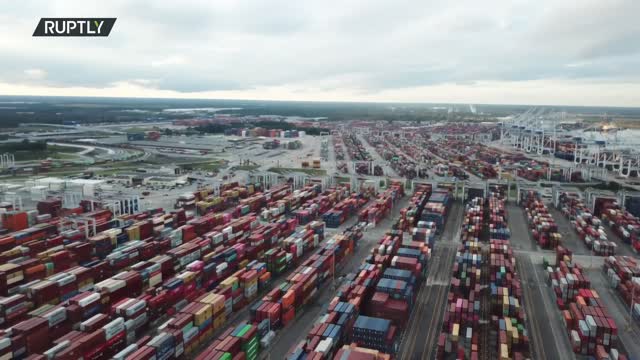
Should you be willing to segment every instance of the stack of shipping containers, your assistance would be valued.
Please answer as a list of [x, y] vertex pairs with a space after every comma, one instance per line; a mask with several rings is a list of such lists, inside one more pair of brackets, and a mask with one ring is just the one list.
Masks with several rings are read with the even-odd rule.
[[[640, 240], [638, 237], [638, 232], [640, 232], [640, 220], [630, 212], [625, 209], [620, 207], [617, 201], [602, 201], [597, 203], [599, 215], [605, 224], [609, 226], [612, 230], [624, 243], [629, 244], [636, 253], [640, 251]], [[635, 210], [637, 198], [632, 198], [629, 203], [632, 210]]]
[[475, 198], [465, 205], [465, 210], [461, 232], [461, 238], [462, 244], [459, 248], [455, 258], [448, 301], [443, 321], [443, 330], [438, 339], [437, 359], [447, 358], [451, 354], [457, 354], [458, 358], [468, 358], [473, 359], [478, 358], [480, 342], [479, 321], [482, 311], [480, 288], [483, 278], [482, 260], [483, 256], [479, 241], [483, 231], [485, 215], [484, 200], [480, 198]]
[[610, 315], [604, 303], [595, 290], [591, 288], [590, 280], [580, 265], [572, 262], [570, 255], [559, 246], [556, 267], [547, 266], [548, 281], [553, 290], [556, 297], [556, 304], [561, 312], [568, 336], [574, 353], [594, 357], [598, 359], [626, 359], [626, 356], [617, 350], [618, 338], [618, 326]]
[[329, 305], [328, 311], [318, 319], [305, 339], [293, 347], [287, 359], [358, 359], [362, 358], [389, 359], [397, 349], [397, 339], [406, 325], [413, 308], [415, 296], [425, 277], [425, 271], [430, 254], [429, 246], [425, 242], [413, 241], [411, 235], [412, 223], [417, 222], [419, 217], [414, 211], [413, 205], [423, 206], [430, 194], [430, 189], [422, 187], [414, 195], [410, 208], [401, 210], [402, 215], [394, 227], [376, 245], [357, 273], [347, 275], [347, 281], [341, 286]]
[[561, 244], [562, 235], [558, 233], [558, 228], [556, 224], [548, 210], [547, 205], [543, 202], [539, 192], [532, 190], [528, 190], [523, 195], [521, 201], [525, 209], [529, 225], [532, 230], [533, 237], [541, 248], [546, 249], [554, 249]]
[[[263, 340], [272, 338], [273, 331], [287, 328], [304, 306], [314, 302], [321, 287], [331, 281], [337, 269], [354, 251], [362, 234], [361, 226], [334, 236], [320, 246], [319, 250], [302, 263], [287, 277], [285, 282], [274, 288], [260, 299], [254, 302], [250, 308], [250, 320], [240, 326], [255, 328], [259, 339]], [[219, 359], [241, 357], [249, 357], [243, 347], [246, 343], [232, 332], [238, 331], [239, 327], [226, 329], [219, 337], [197, 356], [197, 359]], [[321, 332], [317, 334], [312, 345], [304, 345], [312, 350], [326, 354], [335, 352], [339, 339], [347, 334], [334, 322], [331, 327], [327, 326]], [[382, 201], [388, 208], [383, 211], [386, 215], [398, 199], [404, 195], [402, 185], [396, 183], [383, 193], [378, 196], [378, 202], [391, 196], [391, 201]], [[353, 323], [353, 317], [356, 313], [353, 306], [340, 306], [335, 313], [344, 314], [342, 322], [348, 319]], [[425, 255], [420, 259], [426, 262]], [[239, 344], [233, 346], [228, 344]], [[357, 349], [352, 352], [357, 353]]]
[[[294, 307], [313, 297], [313, 288], [330, 276], [332, 268], [351, 252], [361, 233], [348, 232], [327, 242], [318, 253], [305, 260], [304, 256], [320, 244], [324, 236], [324, 224], [315, 220], [299, 227], [295, 218], [273, 217], [269, 223], [260, 223], [254, 213], [266, 208], [271, 209], [284, 202], [287, 211], [318, 193], [310, 187], [293, 195], [289, 187], [276, 187], [264, 193], [250, 191], [251, 186], [240, 186], [236, 184], [220, 191], [233, 199], [230, 213], [210, 212], [201, 217], [189, 219], [184, 208], [170, 213], [157, 209], [134, 215], [113, 216], [110, 211], [98, 208], [90, 212], [87, 205], [72, 209], [63, 209], [59, 200], [51, 199], [38, 204], [39, 211], [18, 211], [6, 213], [3, 218], [5, 233], [0, 240], [0, 295], [1, 343], [0, 356], [17, 358], [46, 353], [49, 358], [63, 359], [94, 358], [129, 358], [134, 359], [163, 358], [185, 354], [195, 357], [195, 351], [209, 340], [215, 331], [222, 329], [228, 318], [269, 290], [272, 277], [297, 264], [301, 264], [282, 291], [284, 304], [275, 309], [259, 309], [259, 315], [271, 318], [277, 313], [277, 323], [287, 323], [295, 315]], [[230, 350], [240, 349], [251, 359], [257, 354], [256, 337], [252, 324], [227, 334], [241, 340], [227, 341], [219, 348]], [[67, 229], [68, 222], [58, 215], [79, 214], [94, 219], [96, 234], [85, 237], [85, 228]], [[212, 194], [204, 189], [192, 196], [201, 202]], [[334, 189], [323, 195], [333, 199], [342, 189]], [[163, 320], [157, 329], [149, 325]], [[296, 296], [287, 295], [293, 287]]]
[[592, 250], [594, 254], [601, 256], [607, 256], [614, 255], [616, 250], [617, 245], [613, 242], [608, 240], [605, 230], [602, 227], [602, 221], [597, 217], [593, 215], [583, 202], [577, 195], [569, 193], [564, 193], [560, 195], [560, 204], [563, 214], [571, 220], [571, 223], [578, 235], [588, 248]]
[[[520, 282], [515, 267], [515, 259], [509, 243], [507, 231], [490, 231], [506, 227], [507, 222], [504, 201], [498, 194], [492, 193], [488, 199], [476, 198], [472, 199], [466, 204], [461, 233], [462, 242], [456, 255], [447, 310], [444, 315], [443, 330], [438, 339], [437, 358], [442, 359], [448, 358], [454, 354], [460, 359], [477, 359], [485, 356], [502, 359], [526, 359], [529, 355], [529, 347], [527, 334], [524, 324], [524, 312], [520, 304], [522, 296]], [[484, 318], [490, 319], [488, 324], [479, 321]], [[497, 239], [491, 238], [497, 234], [502, 237]]]
[[622, 299], [631, 310], [632, 316], [636, 321], [640, 321], [640, 261], [630, 256], [611, 256], [606, 258], [603, 266], [603, 270], [612, 287], [616, 289]]

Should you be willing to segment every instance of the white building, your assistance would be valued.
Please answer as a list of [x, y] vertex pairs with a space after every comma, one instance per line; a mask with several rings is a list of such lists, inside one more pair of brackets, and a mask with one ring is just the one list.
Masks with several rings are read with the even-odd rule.
[[183, 185], [187, 183], [187, 176], [176, 176], [172, 177], [166, 176], [151, 176], [143, 180], [143, 184], [150, 186], [170, 187], [178, 185]]

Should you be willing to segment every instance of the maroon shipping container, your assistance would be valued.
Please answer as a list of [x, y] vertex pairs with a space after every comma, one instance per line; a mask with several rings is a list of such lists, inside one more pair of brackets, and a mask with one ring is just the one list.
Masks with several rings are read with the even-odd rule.
[[41, 318], [35, 317], [19, 323], [12, 328], [14, 334], [23, 336], [28, 354], [35, 353], [41, 353], [45, 351], [49, 348], [50, 342], [48, 336], [48, 320]]

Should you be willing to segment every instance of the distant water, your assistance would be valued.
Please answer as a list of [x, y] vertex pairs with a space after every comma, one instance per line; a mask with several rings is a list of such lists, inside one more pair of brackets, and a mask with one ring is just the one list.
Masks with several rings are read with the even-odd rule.
[[604, 133], [593, 131], [586, 131], [578, 130], [569, 132], [573, 136], [581, 137], [586, 140], [593, 141], [606, 141], [610, 145], [616, 144], [621, 146], [640, 145], [640, 129], [628, 129], [620, 131]]
[[205, 108], [180, 108], [168, 109], [164, 109], [163, 112], [175, 112], [173, 113], [180, 112], [215, 112], [227, 110], [241, 110], [243, 109], [238, 107], [228, 108], [219, 108], [207, 107]]

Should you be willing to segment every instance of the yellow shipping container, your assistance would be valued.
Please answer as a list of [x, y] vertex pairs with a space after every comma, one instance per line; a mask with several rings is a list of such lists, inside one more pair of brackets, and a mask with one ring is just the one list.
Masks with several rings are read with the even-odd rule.
[[519, 333], [517, 328], [514, 328], [512, 332], [512, 343], [514, 344], [518, 344], [519, 342]]
[[202, 262], [208, 263], [210, 259], [217, 255], [215, 254], [217, 253], [212, 252], [204, 255], [202, 260], [204, 261]]
[[459, 337], [459, 331], [460, 325], [456, 323], [453, 326], [452, 333], [451, 331], [452, 341], [457, 342]]
[[500, 359], [503, 360], [509, 360], [509, 353], [508, 348], [506, 344], [500, 344]]
[[212, 317], [212, 308], [210, 304], [203, 304], [203, 305], [194, 315], [194, 323], [197, 327], [201, 325]]
[[237, 277], [233, 276], [230, 276], [230, 277], [224, 280], [220, 283], [221, 288], [224, 289], [234, 287], [234, 285], [237, 285], [238, 281]]
[[213, 294], [213, 293], [208, 295], [200, 301], [200, 302], [212, 305], [212, 316], [217, 313], [224, 308], [224, 304], [225, 300], [224, 296], [219, 294]]
[[126, 230], [129, 238], [129, 240], [140, 240], [140, 236], [139, 227], [134, 225], [135, 226], [131, 226]]
[[224, 313], [222, 313], [222, 314], [215, 318], [214, 318], [213, 322], [213, 326], [216, 331], [218, 329], [225, 325], [226, 319], [226, 317]]
[[240, 262], [239, 261], [238, 267], [241, 268], [245, 268], [247, 265], [249, 261], [246, 259], [244, 260]]
[[181, 278], [184, 282], [186, 284], [191, 283], [195, 278], [195, 273], [190, 271], [186, 271], [177, 275], [176, 277]]

